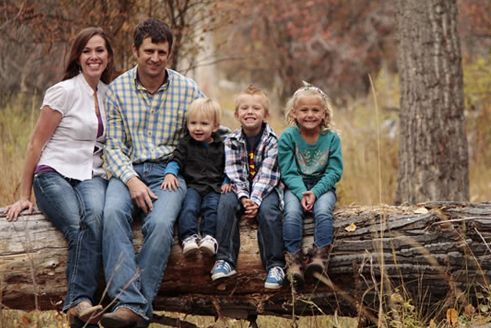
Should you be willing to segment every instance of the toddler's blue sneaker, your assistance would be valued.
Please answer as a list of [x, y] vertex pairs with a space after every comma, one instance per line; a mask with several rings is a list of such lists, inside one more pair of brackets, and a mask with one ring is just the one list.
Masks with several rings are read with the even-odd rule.
[[269, 270], [264, 284], [265, 288], [270, 289], [278, 289], [282, 287], [285, 276], [284, 270], [280, 267], [279, 266], [275, 266]]
[[211, 277], [213, 281], [218, 279], [232, 276], [236, 274], [236, 270], [232, 268], [230, 264], [227, 261], [223, 260], [217, 260], [214, 265], [211, 271]]

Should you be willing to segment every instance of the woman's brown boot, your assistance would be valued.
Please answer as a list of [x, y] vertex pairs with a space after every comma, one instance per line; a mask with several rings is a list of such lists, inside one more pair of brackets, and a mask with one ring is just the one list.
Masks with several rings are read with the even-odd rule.
[[304, 283], [304, 274], [303, 269], [304, 271], [303, 255], [302, 251], [299, 251], [295, 253], [286, 253], [285, 255], [287, 267], [287, 277], [297, 291], [303, 289]]
[[311, 257], [311, 261], [306, 265], [305, 270], [305, 280], [313, 280], [315, 272], [316, 273], [322, 274], [326, 272], [327, 268], [327, 264], [331, 248], [331, 244], [322, 248], [317, 248], [316, 246], [310, 251]]

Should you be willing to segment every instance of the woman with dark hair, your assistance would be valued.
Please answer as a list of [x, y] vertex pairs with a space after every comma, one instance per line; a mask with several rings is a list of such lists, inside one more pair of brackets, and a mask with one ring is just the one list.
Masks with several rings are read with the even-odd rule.
[[68, 288], [63, 308], [68, 314], [71, 327], [96, 326], [102, 308], [101, 304], [94, 306], [101, 258], [102, 215], [107, 184], [101, 158], [105, 138], [104, 127], [105, 118], [104, 101], [106, 91], [112, 72], [113, 51], [108, 38], [101, 28], [91, 27], [83, 30], [77, 35], [72, 45], [63, 80], [51, 87], [46, 91], [37, 123], [29, 143], [22, 177], [20, 198], [13, 204], [7, 207], [7, 220], [11, 221], [16, 220], [22, 210], [32, 211], [31, 188], [34, 189], [37, 205], [46, 216], [64, 235], [68, 242], [67, 279]]

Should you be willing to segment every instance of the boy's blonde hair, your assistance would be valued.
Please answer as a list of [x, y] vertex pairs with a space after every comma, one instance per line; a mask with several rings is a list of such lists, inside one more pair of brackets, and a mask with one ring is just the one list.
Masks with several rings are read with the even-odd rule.
[[244, 95], [257, 96], [261, 97], [261, 103], [265, 110], [266, 114], [269, 114], [270, 102], [270, 101], [266, 93], [261, 89], [257, 87], [253, 84], [250, 84], [245, 90], [238, 94], [235, 98], [235, 111], [236, 113], [238, 109], [240, 104], [240, 97]]
[[322, 130], [334, 130], [333, 113], [333, 107], [332, 102], [329, 96], [323, 91], [319, 88], [312, 85], [304, 81], [303, 82], [304, 86], [296, 90], [293, 95], [288, 101], [286, 105], [285, 114], [286, 119], [289, 125], [299, 125], [295, 118], [294, 111], [296, 105], [298, 100], [302, 96], [320, 96], [322, 106], [325, 111], [325, 116], [322, 122], [321, 127]]
[[218, 102], [209, 98], [199, 98], [194, 100], [190, 105], [187, 111], [187, 117], [188, 121], [191, 117], [203, 117], [203, 116], [214, 120], [215, 125], [220, 125], [221, 113], [221, 107]]

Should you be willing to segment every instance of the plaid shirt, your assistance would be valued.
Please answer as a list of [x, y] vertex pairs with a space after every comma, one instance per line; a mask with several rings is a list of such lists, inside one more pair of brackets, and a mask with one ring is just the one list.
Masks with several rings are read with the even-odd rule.
[[266, 196], [278, 185], [280, 176], [277, 159], [278, 149], [278, 138], [267, 123], [256, 150], [255, 162], [256, 174], [252, 182], [252, 191], [248, 180], [249, 170], [248, 157], [245, 137], [240, 128], [227, 137], [224, 142], [225, 146], [225, 170], [226, 174], [231, 181], [232, 187], [238, 198], [245, 197], [249, 198], [260, 206], [263, 199]]
[[167, 80], [155, 94], [151, 95], [137, 80], [137, 67], [134, 67], [112, 82], [107, 93], [106, 100], [107, 124], [107, 140], [105, 152], [105, 158], [106, 168], [109, 173], [126, 183], [132, 177], [137, 175], [132, 165], [148, 161], [164, 161], [168, 159], [184, 133], [185, 127], [186, 112], [189, 104], [195, 99], [204, 96], [193, 80], [167, 68]]

